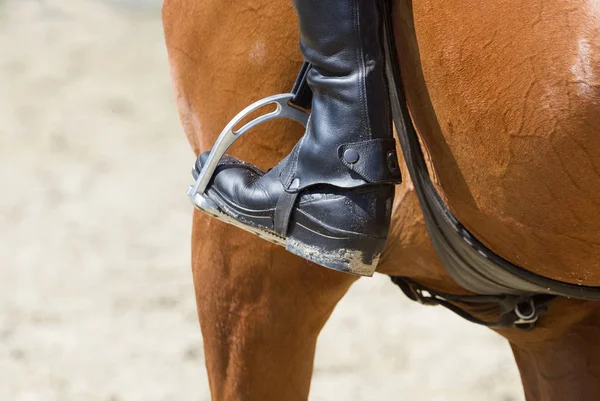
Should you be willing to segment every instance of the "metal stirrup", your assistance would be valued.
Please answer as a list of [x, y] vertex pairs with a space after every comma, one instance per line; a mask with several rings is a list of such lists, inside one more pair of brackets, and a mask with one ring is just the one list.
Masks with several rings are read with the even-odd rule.
[[[285, 93], [271, 96], [260, 100], [246, 107], [240, 112], [228, 123], [219, 136], [200, 172], [194, 184], [189, 187], [187, 195], [195, 206], [203, 208], [207, 206], [207, 202], [213, 207], [212, 203], [204, 194], [206, 189], [217, 167], [220, 160], [230, 146], [245, 133], [257, 126], [268, 121], [281, 118], [285, 118], [294, 120], [306, 127], [309, 116], [307, 112], [290, 105], [290, 101], [294, 98], [295, 94], [291, 93]], [[275, 110], [257, 117], [243, 126], [238, 130], [233, 129], [247, 117], [247, 116], [261, 108], [269, 105], [276, 105]]]

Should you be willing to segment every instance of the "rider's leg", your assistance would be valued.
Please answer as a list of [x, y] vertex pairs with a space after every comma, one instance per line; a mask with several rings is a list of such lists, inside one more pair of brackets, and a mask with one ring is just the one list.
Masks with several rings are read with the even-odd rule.
[[[365, 275], [373, 274], [388, 232], [394, 189], [392, 185], [400, 180], [392, 128], [384, 67], [381, 5], [378, 0], [293, 0], [299, 19], [302, 55], [313, 65], [307, 79], [313, 92], [312, 112], [305, 134], [288, 156], [267, 173], [229, 156], [222, 159], [205, 194], [218, 206], [221, 212], [236, 220], [235, 224], [277, 234], [291, 252], [330, 268]], [[198, 170], [207, 159], [206, 154], [199, 159]]]

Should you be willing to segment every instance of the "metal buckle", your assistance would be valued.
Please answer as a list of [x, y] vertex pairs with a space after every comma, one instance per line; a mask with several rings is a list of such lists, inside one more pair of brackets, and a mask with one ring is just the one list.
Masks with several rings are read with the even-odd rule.
[[411, 290], [415, 297], [417, 302], [423, 305], [432, 306], [430, 305], [435, 305], [439, 304], [438, 300], [434, 294], [429, 290], [425, 288], [418, 288], [411, 286]]
[[[515, 320], [514, 325], [530, 325], [536, 323], [538, 319], [538, 313], [533, 299], [529, 299], [528, 301], [518, 303], [515, 307], [514, 311], [516, 316], [518, 317], [518, 320]], [[522, 307], [526, 305], [529, 312], [523, 312]]]
[[[204, 193], [218, 165], [219, 161], [231, 145], [245, 133], [257, 126], [271, 120], [281, 118], [285, 118], [294, 120], [306, 127], [310, 114], [289, 104], [290, 100], [294, 97], [294, 94], [286, 93], [271, 96], [260, 100], [246, 107], [233, 118], [225, 127], [216, 141], [203, 167], [194, 184], [188, 188], [187, 195], [195, 206], [203, 210], [208, 210], [216, 208], [216, 205], [205, 196]], [[242, 120], [252, 113], [261, 108], [274, 103], [276, 109], [260, 116], [247, 123], [237, 130], [233, 130]]]

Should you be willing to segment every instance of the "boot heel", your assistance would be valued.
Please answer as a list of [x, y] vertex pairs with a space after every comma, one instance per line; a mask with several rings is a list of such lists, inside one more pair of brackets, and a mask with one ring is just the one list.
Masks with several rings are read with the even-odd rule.
[[372, 276], [374, 273], [386, 241], [379, 238], [361, 236], [353, 234], [344, 237], [332, 236], [317, 232], [297, 222], [291, 223], [286, 242], [286, 250], [310, 261], [334, 270], [361, 276]]

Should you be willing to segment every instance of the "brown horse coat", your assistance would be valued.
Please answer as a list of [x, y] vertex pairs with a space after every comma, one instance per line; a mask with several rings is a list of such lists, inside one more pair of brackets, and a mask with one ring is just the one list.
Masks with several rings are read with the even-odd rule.
[[[395, 2], [395, 33], [411, 115], [430, 159], [431, 172], [447, 204], [463, 224], [492, 250], [512, 262], [538, 274], [573, 283], [600, 285], [600, 197], [600, 8], [594, 0], [489, 1], [405, 0]], [[303, 400], [308, 394], [316, 337], [334, 307], [356, 278], [311, 265], [255, 237], [196, 213], [193, 234], [193, 268], [199, 315], [205, 342], [206, 359], [213, 400]], [[300, 63], [295, 16], [289, 2], [233, 0], [165, 0], [164, 26], [178, 105], [185, 132], [196, 154], [211, 147], [222, 127], [243, 107], [262, 97], [289, 90]], [[596, 400], [600, 382], [600, 311], [597, 303], [562, 300], [555, 303], [534, 332], [508, 330], [501, 333], [512, 343], [528, 400]], [[459, 293], [464, 292], [444, 272], [429, 241], [414, 192], [405, 172], [405, 182], [397, 188], [393, 226], [378, 272], [407, 276], [438, 289]], [[290, 122], [269, 123], [235, 145], [232, 153], [265, 168], [283, 158], [303, 132]]]

